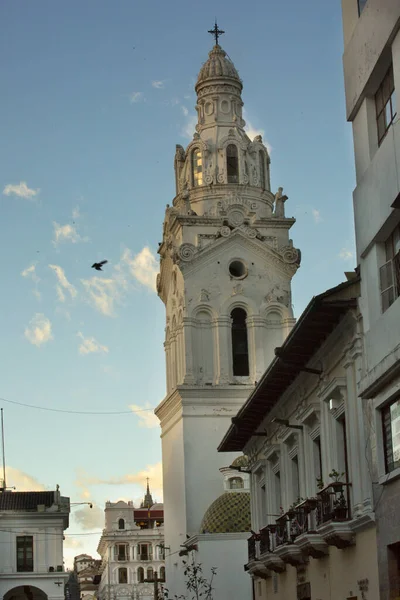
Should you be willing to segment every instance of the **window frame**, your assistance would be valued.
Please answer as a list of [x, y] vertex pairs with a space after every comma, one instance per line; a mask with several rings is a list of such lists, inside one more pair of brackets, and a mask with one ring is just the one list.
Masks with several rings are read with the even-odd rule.
[[[34, 572], [34, 542], [33, 535], [24, 535], [22, 536], [16, 536], [16, 568], [17, 572]], [[20, 547], [19, 545], [21, 540], [23, 540], [23, 544], [22, 549], [23, 550], [22, 561], [20, 561], [19, 555], [19, 551]], [[27, 558], [27, 550], [31, 550], [31, 558]], [[31, 542], [27, 545], [28, 540]]]
[[392, 63], [387, 70], [374, 96], [376, 116], [378, 146], [380, 146], [397, 115], [394, 80], [393, 65]]
[[[229, 489], [232, 490], [244, 489], [244, 482], [243, 478], [238, 476], [233, 476], [235, 477], [230, 477], [228, 481], [229, 483]], [[236, 485], [240, 483], [240, 485]]]
[[[118, 583], [121, 584], [128, 583], [128, 569], [125, 567], [119, 567], [118, 572]], [[125, 575], [125, 581], [121, 581], [121, 574], [124, 573]]]
[[[230, 312], [231, 324], [231, 334], [232, 342], [231, 346], [232, 350], [232, 373], [234, 377], [250, 377], [250, 371], [249, 346], [248, 333], [248, 329], [246, 321], [248, 315], [244, 308], [235, 306]], [[243, 343], [243, 347], [245, 347], [246, 352], [239, 352], [237, 351], [240, 346], [240, 342]], [[239, 314], [238, 310], [244, 315], [244, 319], [234, 318]]]
[[197, 147], [192, 150], [191, 157], [192, 181], [192, 187], [201, 187], [203, 184], [203, 154], [201, 148]]
[[379, 284], [381, 300], [381, 310], [383, 314], [400, 296], [400, 223], [393, 230], [385, 242], [385, 263], [380, 266], [379, 271]]
[[[395, 420], [398, 420], [400, 425], [400, 395], [397, 395], [389, 402], [382, 407], [381, 412], [381, 417], [383, 441], [383, 449], [385, 473], [387, 475], [400, 468], [400, 456], [396, 461], [394, 458], [393, 435], [393, 422], [391, 413], [391, 409], [395, 404], [399, 404], [397, 408], [399, 415]], [[400, 436], [400, 428], [398, 434]], [[399, 448], [400, 450], [400, 443]]]
[[[227, 183], [239, 184], [239, 153], [237, 145], [234, 143], [227, 144], [225, 152], [226, 156], [226, 161]], [[235, 149], [233, 156], [228, 154], [230, 147]]]
[[[122, 518], [121, 517], [118, 521], [118, 530], [125, 530], [125, 520]], [[122, 526], [121, 528], [121, 524], [122, 522]]]

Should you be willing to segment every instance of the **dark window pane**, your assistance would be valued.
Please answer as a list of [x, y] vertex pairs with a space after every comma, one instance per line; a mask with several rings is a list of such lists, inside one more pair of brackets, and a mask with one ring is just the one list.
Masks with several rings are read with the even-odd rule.
[[380, 87], [377, 92], [375, 96], [376, 111], [378, 116], [380, 114], [383, 108], [382, 88]]
[[397, 114], [396, 93], [395, 91], [394, 91], [391, 96], [392, 117], [393, 121], [396, 116]]
[[391, 261], [388, 261], [387, 263], [380, 268], [380, 288], [382, 292], [389, 288], [394, 285], [393, 284], [393, 276], [392, 265]]
[[238, 183], [238, 151], [236, 145], [232, 144], [229, 144], [226, 149], [227, 167], [227, 173], [228, 183]]
[[236, 308], [231, 312], [232, 326], [232, 344], [233, 366], [233, 374], [237, 376], [249, 376], [249, 370], [248, 347], [246, 319], [246, 312], [240, 308]]

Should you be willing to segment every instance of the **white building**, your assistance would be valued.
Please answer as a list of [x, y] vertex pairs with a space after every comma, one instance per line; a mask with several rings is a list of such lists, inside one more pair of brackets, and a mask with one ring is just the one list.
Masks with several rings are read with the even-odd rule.
[[80, 554], [74, 558], [74, 570], [77, 576], [77, 580], [79, 585], [79, 595], [81, 600], [92, 600], [94, 599], [100, 583], [100, 573], [101, 561], [87, 554]]
[[0, 597], [4, 600], [60, 600], [64, 598], [64, 587], [69, 575], [64, 571], [63, 560], [63, 532], [68, 527], [70, 507], [69, 498], [61, 496], [57, 486], [57, 491], [21, 492], [12, 492], [4, 491], [0, 493]]
[[162, 504], [154, 504], [148, 488], [142, 507], [136, 509], [131, 501], [106, 502], [105, 511], [105, 526], [98, 547], [98, 551], [102, 558], [101, 571], [101, 580], [98, 590], [97, 597], [101, 600], [108, 600], [117, 596], [122, 600], [153, 600], [155, 578], [162, 583], [157, 584], [160, 590], [165, 578], [164, 549], [164, 516]]
[[[167, 205], [159, 253], [162, 260], [156, 288], [166, 307], [165, 349], [166, 353], [167, 395], [156, 410], [162, 428], [162, 446], [167, 586], [172, 595], [184, 592], [183, 571], [178, 552], [188, 537], [199, 534], [205, 512], [221, 493], [219, 469], [231, 463], [237, 455], [223, 456], [217, 453], [217, 447], [230, 422], [273, 357], [274, 348], [282, 343], [294, 324], [291, 301], [291, 280], [300, 263], [300, 252], [293, 247], [288, 232], [296, 220], [285, 216], [284, 204], [287, 199], [281, 188], [273, 195], [270, 184], [270, 158], [260, 135], [250, 140], [244, 129], [245, 123], [242, 116], [242, 82], [234, 65], [217, 42], [201, 69], [196, 84], [198, 122], [192, 140], [186, 149], [178, 144], [175, 156], [176, 195], [171, 206]], [[241, 566], [231, 565], [231, 576], [240, 587], [246, 579]], [[219, 554], [217, 568], [226, 560]], [[220, 600], [229, 597], [221, 591]]]
[[254, 533], [249, 539], [248, 571], [254, 581], [256, 597], [262, 599], [332, 600], [342, 598], [379, 598], [376, 533], [372, 496], [372, 484], [369, 472], [370, 453], [367, 443], [366, 415], [357, 394], [357, 387], [363, 372], [362, 326], [358, 309], [359, 279], [353, 276], [350, 280], [312, 299], [244, 406], [238, 414], [220, 446], [220, 451], [244, 450], [248, 456], [251, 473], [252, 528]]
[[343, 58], [347, 119], [352, 123], [356, 172], [356, 187], [353, 193], [357, 255], [361, 278], [361, 296], [360, 307], [363, 321], [366, 371], [359, 386], [360, 403], [369, 404], [371, 425], [370, 442], [375, 451], [371, 472], [375, 487], [375, 509], [378, 527], [378, 554], [380, 577], [380, 592], [382, 600], [400, 597], [400, 513], [398, 509], [400, 493], [400, 299], [400, 132], [399, 111], [400, 69], [400, 2], [396, 0], [342, 0], [344, 43]]

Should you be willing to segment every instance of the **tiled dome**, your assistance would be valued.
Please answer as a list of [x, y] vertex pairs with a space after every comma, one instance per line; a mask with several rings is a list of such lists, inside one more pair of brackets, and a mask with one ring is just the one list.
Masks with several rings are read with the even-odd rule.
[[203, 65], [198, 76], [196, 87], [210, 80], [229, 78], [235, 80], [242, 86], [239, 75], [232, 61], [227, 57], [226, 53], [219, 45], [215, 45], [209, 53], [209, 58]]
[[238, 457], [233, 461], [231, 466], [234, 467], [239, 467], [246, 468], [248, 465], [249, 464], [248, 457], [244, 455], [242, 455]]
[[200, 529], [200, 533], [233, 533], [250, 531], [251, 527], [250, 502], [250, 492], [226, 492], [216, 499], [207, 510], [203, 518]]

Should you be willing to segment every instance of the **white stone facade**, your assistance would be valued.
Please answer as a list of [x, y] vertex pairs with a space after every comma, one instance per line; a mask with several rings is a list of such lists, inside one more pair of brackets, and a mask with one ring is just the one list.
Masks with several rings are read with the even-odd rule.
[[[231, 428], [222, 444], [227, 444], [239, 439], [237, 444], [249, 457], [251, 472], [252, 527], [254, 533], [249, 539], [248, 571], [254, 581], [257, 598], [282, 600], [295, 597], [300, 600], [357, 597], [361, 591], [369, 591], [365, 598], [379, 598], [375, 519], [373, 510], [372, 485], [369, 469], [371, 455], [368, 445], [368, 415], [358, 397], [357, 388], [364, 370], [362, 347], [362, 323], [357, 306], [360, 285], [356, 278], [312, 300], [281, 349], [282, 361], [277, 358], [237, 418], [237, 433]], [[257, 400], [266, 397], [269, 403]]]
[[376, 517], [378, 522], [378, 552], [380, 576], [380, 592], [382, 600], [398, 596], [400, 588], [400, 569], [394, 565], [400, 564], [400, 520], [397, 508], [400, 491], [400, 441], [397, 436], [398, 427], [396, 413], [400, 411], [400, 125], [399, 113], [400, 97], [400, 3], [396, 0], [369, 0], [360, 4], [355, 0], [342, 0], [344, 40], [344, 53], [343, 57], [347, 118], [352, 123], [356, 172], [356, 186], [353, 194], [357, 256], [361, 279], [361, 294], [360, 305], [363, 321], [366, 370], [358, 388], [361, 403], [368, 404], [370, 412], [370, 442], [373, 449], [372, 476], [375, 486]]
[[[98, 547], [98, 551], [102, 558], [101, 573], [101, 580], [97, 595], [100, 600], [106, 600], [117, 597], [121, 600], [153, 600], [154, 584], [150, 581], [144, 583], [144, 579], [151, 580], [156, 572], [159, 581], [165, 581], [164, 545], [164, 528], [155, 518], [151, 520], [150, 525], [141, 527], [135, 519], [134, 507], [132, 502], [119, 501], [115, 503], [107, 502], [105, 509], [105, 526]], [[162, 505], [154, 505], [150, 510], [162, 513]]]
[[1, 551], [0, 570], [0, 599], [26, 600], [28, 594], [32, 594], [32, 600], [64, 600], [64, 587], [69, 575], [64, 571], [63, 556], [63, 534], [68, 525], [70, 507], [69, 498], [61, 497], [58, 490], [54, 492], [0, 492], [0, 547]]
[[230, 422], [273, 357], [274, 348], [282, 343], [294, 324], [291, 300], [291, 280], [300, 263], [300, 252], [294, 248], [288, 233], [295, 219], [285, 217], [284, 205], [287, 198], [280, 189], [274, 196], [270, 188], [270, 161], [267, 149], [258, 135], [252, 142], [246, 135], [242, 116], [241, 81], [234, 66], [220, 47], [215, 45], [202, 69], [196, 85], [198, 121], [193, 139], [185, 150], [178, 145], [175, 157], [176, 194], [171, 207], [167, 205], [159, 254], [162, 259], [156, 289], [166, 308], [166, 332], [165, 341], [167, 384], [167, 395], [155, 411], [161, 422], [162, 438], [166, 548], [167, 586], [173, 594], [183, 592], [182, 567], [176, 556], [187, 535], [197, 535], [205, 511], [220, 493], [219, 469], [237, 456], [221, 457], [216, 449]]

